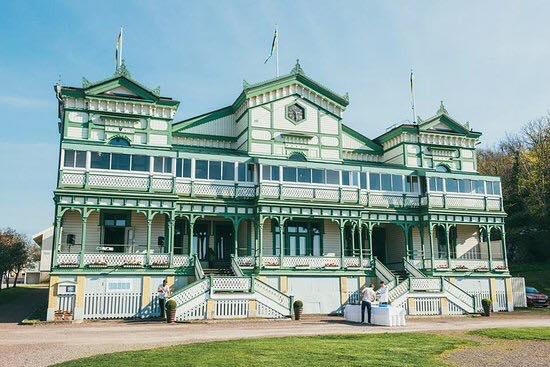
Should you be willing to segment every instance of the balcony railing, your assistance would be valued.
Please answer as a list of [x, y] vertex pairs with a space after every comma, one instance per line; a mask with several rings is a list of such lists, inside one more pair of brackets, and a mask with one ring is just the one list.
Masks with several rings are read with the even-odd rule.
[[[458, 272], [462, 271], [467, 272], [479, 271], [477, 272], [492, 271], [506, 271], [506, 265], [504, 260], [497, 259], [493, 259], [490, 261], [487, 259], [468, 260], [460, 259], [451, 259], [450, 263], [445, 259], [434, 259], [434, 265], [431, 264], [432, 260], [424, 260], [424, 268], [425, 268], [443, 271], [451, 271]], [[420, 269], [422, 261], [420, 260], [415, 263]]]
[[352, 204], [375, 208], [409, 208], [428, 207], [432, 209], [455, 209], [474, 210], [498, 212], [503, 210], [502, 197], [495, 195], [466, 194], [454, 193], [438, 193], [430, 192], [422, 196], [416, 193], [402, 193], [378, 191], [372, 191], [350, 186], [326, 185], [268, 182], [262, 181], [259, 185], [251, 182], [235, 182], [178, 178], [166, 175], [143, 173], [121, 173], [75, 170], [63, 170], [60, 177], [59, 187], [66, 188], [86, 188], [95, 189], [139, 191], [175, 194], [186, 197], [249, 199], [284, 200]]
[[[170, 266], [170, 254], [150, 254], [149, 257], [145, 254], [137, 253], [84, 253], [81, 261], [81, 253], [59, 253], [57, 256], [57, 266], [60, 268], [77, 268], [81, 266], [88, 268], [118, 267], [129, 268], [157, 267], [162, 268], [166, 268]], [[191, 266], [189, 255], [172, 255], [172, 267], [176, 268], [183, 267], [187, 267]]]
[[[327, 270], [348, 269], [364, 269], [370, 267], [370, 258], [363, 258], [361, 264], [361, 259], [358, 257], [343, 257], [343, 265], [340, 257], [330, 256], [283, 256], [281, 265], [281, 258], [278, 256], [264, 256], [262, 259], [262, 268], [272, 269], [323, 269]], [[251, 257], [239, 257], [238, 260], [240, 266], [247, 267], [254, 266], [254, 259]]]

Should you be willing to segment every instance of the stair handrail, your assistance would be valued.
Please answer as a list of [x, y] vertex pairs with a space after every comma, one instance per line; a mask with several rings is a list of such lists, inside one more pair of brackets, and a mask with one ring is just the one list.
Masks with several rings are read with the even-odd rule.
[[205, 274], [202, 268], [202, 266], [198, 257], [199, 256], [195, 254], [194, 257], [194, 265], [195, 275], [196, 279], [203, 279], [205, 278]]
[[408, 274], [409, 274], [413, 277], [417, 278], [421, 278], [425, 277], [425, 274], [420, 270], [406, 258], [403, 258], [403, 261], [404, 267]]
[[410, 288], [410, 278], [406, 279], [388, 291], [388, 299], [390, 303], [391, 303], [406, 293], [409, 292]]
[[170, 299], [174, 299], [177, 303], [177, 307], [180, 307], [196, 298], [204, 293], [209, 292], [210, 288], [210, 278], [203, 278], [191, 283], [175, 292], [171, 295]]
[[[254, 287], [254, 291], [259, 293], [281, 306], [289, 309], [289, 315], [291, 315], [292, 309], [293, 297], [289, 296], [268, 284], [260, 280], [256, 277], [254, 277], [253, 280]], [[277, 297], [280, 299], [275, 299]]]
[[231, 254], [231, 268], [233, 272], [237, 277], [241, 277], [245, 276], [243, 272], [238, 263], [235, 255]]
[[442, 277], [442, 290], [452, 295], [458, 300], [464, 303], [469, 309], [471, 306], [471, 311], [465, 309], [466, 312], [474, 313], [476, 308], [475, 305], [475, 297], [469, 294], [461, 288]]
[[381, 261], [376, 258], [378, 257], [374, 257], [374, 262], [375, 274], [380, 278], [386, 283], [386, 285], [390, 290], [396, 286], [398, 282], [397, 278]]

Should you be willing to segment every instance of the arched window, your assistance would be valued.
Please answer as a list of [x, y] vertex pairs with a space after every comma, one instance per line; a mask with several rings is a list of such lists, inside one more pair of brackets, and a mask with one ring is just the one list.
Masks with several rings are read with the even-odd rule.
[[292, 161], [296, 161], [305, 162], [306, 160], [306, 158], [304, 154], [300, 152], [295, 152], [291, 154], [288, 159]]
[[449, 173], [450, 172], [450, 168], [446, 165], [442, 164], [440, 164], [436, 166], [435, 169], [437, 172]]
[[126, 147], [130, 146], [130, 144], [128, 140], [124, 138], [120, 137], [116, 137], [112, 139], [111, 139], [109, 143], [110, 145], [117, 146], [121, 146]]

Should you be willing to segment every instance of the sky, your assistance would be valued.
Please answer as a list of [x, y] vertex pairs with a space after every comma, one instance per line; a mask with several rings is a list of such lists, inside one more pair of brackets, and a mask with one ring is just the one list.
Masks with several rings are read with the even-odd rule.
[[280, 74], [288, 73], [298, 58], [306, 74], [338, 93], [350, 93], [350, 104], [345, 113], [344, 122], [372, 139], [384, 132], [389, 125], [411, 121], [409, 77], [412, 67], [415, 75], [416, 114], [424, 118], [434, 115], [442, 99], [451, 116], [483, 133], [482, 147], [492, 146], [508, 133], [515, 133], [527, 122], [547, 113], [550, 106], [550, 30], [548, 1], [292, 1], [223, 1], [32, 1], [0, 1], [0, 112], [2, 127], [0, 135], [0, 228], [9, 226], [28, 235], [39, 232], [53, 222], [53, 192], [56, 180], [59, 142], [57, 108], [53, 85], [60, 79], [64, 85], [80, 86], [83, 77], [96, 82], [114, 73], [115, 40], [121, 25], [125, 29], [123, 57], [133, 78], [152, 88], [161, 87], [161, 94], [181, 101], [176, 121], [232, 104], [242, 89], [243, 78], [252, 83], [274, 77], [276, 65], [263, 63], [269, 52], [275, 24], [279, 26]]

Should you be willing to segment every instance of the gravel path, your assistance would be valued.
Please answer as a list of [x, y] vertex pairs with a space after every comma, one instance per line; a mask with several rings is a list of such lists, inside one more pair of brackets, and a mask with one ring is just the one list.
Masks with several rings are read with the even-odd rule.
[[0, 324], [0, 353], [2, 359], [0, 364], [8, 366], [47, 366], [54, 363], [97, 354], [120, 351], [145, 349], [154, 347], [213, 340], [300, 335], [312, 335], [395, 332], [432, 331], [448, 332], [493, 327], [550, 326], [550, 315], [502, 313], [490, 318], [474, 317], [420, 318], [408, 318], [408, 326], [396, 328], [369, 327], [346, 323], [339, 317], [306, 317], [303, 321], [279, 320], [254, 320], [220, 321], [170, 325], [160, 322], [87, 322], [80, 324], [47, 324], [31, 326], [23, 326], [12, 324]]

